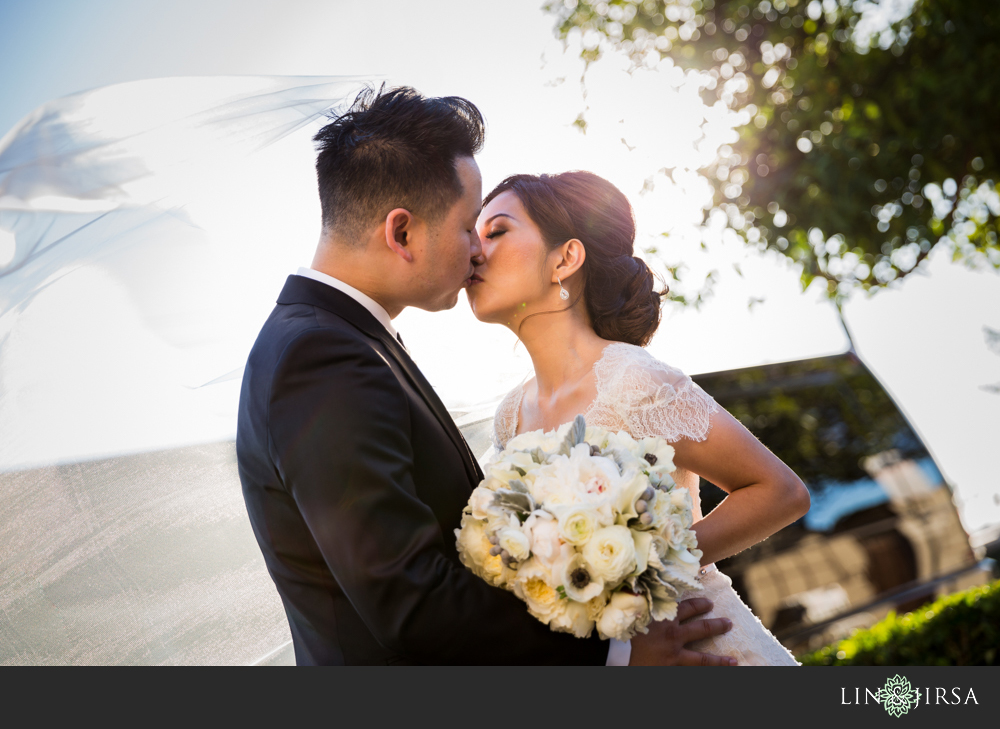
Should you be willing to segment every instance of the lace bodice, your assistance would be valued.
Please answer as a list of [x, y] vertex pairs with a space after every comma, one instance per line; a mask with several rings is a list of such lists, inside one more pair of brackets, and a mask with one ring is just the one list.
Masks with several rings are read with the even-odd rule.
[[[588, 424], [614, 430], [625, 430], [636, 438], [659, 436], [672, 443], [685, 439], [704, 441], [712, 427], [711, 416], [720, 409], [716, 402], [684, 373], [656, 359], [641, 347], [615, 342], [606, 347], [594, 367], [597, 395], [584, 415]], [[736, 657], [741, 665], [799, 665], [794, 658], [757, 619], [732, 588], [731, 580], [716, 569], [711, 569], [702, 579], [702, 591], [685, 593], [683, 597], [701, 596], [711, 599], [714, 605], [710, 617], [727, 617], [734, 625], [728, 633], [690, 645], [693, 649], [712, 654]], [[494, 418], [493, 448], [498, 453], [516, 433], [524, 390], [523, 384], [511, 390], [501, 403]], [[698, 475], [678, 468], [672, 475], [676, 483], [691, 493], [695, 520], [701, 520]]]
[[[673, 443], [685, 438], [697, 441], [705, 441], [711, 426], [710, 415], [720, 409], [716, 402], [684, 373], [656, 359], [643, 348], [623, 343], [614, 343], [607, 346], [594, 366], [597, 396], [584, 415], [588, 424], [612, 430], [626, 430], [636, 439], [657, 436]], [[499, 406], [494, 419], [493, 445], [500, 451], [517, 432], [519, 414], [524, 388], [523, 383], [509, 392]]]
[[[717, 403], [684, 373], [658, 360], [643, 348], [625, 343], [614, 343], [607, 346], [594, 366], [596, 397], [584, 416], [588, 424], [615, 431], [624, 430], [637, 439], [658, 436], [671, 443], [686, 439], [702, 441], [707, 438], [711, 425], [711, 415], [719, 410]], [[509, 392], [497, 409], [494, 420], [493, 445], [498, 453], [517, 432], [519, 414], [524, 392], [523, 383]], [[674, 473], [675, 482], [691, 491], [697, 519], [701, 517], [698, 493], [698, 478], [695, 474], [679, 469]]]

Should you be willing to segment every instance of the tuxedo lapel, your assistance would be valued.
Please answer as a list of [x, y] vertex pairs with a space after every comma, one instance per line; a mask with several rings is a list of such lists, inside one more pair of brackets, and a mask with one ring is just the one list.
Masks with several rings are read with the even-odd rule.
[[288, 278], [276, 303], [280, 304], [302, 303], [318, 307], [337, 315], [371, 338], [378, 340], [393, 357], [405, 374], [410, 383], [433, 413], [462, 456], [470, 480], [476, 485], [483, 479], [483, 474], [467, 443], [441, 400], [403, 347], [368, 310], [348, 295], [326, 284], [305, 277], [293, 275]]

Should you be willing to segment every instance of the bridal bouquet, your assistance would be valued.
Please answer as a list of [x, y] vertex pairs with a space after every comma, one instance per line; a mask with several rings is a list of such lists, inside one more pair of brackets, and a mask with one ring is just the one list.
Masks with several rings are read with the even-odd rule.
[[587, 426], [582, 416], [557, 431], [526, 433], [515, 437], [487, 468], [487, 476], [474, 491], [463, 514], [462, 527], [456, 530], [458, 551], [464, 565], [487, 582], [512, 591], [527, 604], [529, 612], [552, 629], [588, 638], [595, 627], [602, 638], [627, 640], [638, 632], [646, 633], [649, 621], [675, 618], [680, 594], [687, 588], [697, 589], [701, 555], [692, 529], [692, 503], [687, 489], [677, 487], [669, 474], [673, 471], [673, 448], [660, 438], [633, 439], [630, 435]]

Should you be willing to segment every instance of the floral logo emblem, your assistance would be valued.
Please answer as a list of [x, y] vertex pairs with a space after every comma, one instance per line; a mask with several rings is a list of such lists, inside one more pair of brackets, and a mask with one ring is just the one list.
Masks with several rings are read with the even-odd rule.
[[916, 708], [918, 701], [918, 691], [912, 688], [908, 679], [897, 674], [895, 677], [887, 679], [885, 686], [880, 691], [881, 702], [887, 713], [894, 717], [898, 717], [907, 713], [912, 708]]

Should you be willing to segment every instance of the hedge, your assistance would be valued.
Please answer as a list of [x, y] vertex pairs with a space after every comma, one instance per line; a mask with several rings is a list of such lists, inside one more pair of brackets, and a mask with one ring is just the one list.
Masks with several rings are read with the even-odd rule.
[[944, 597], [911, 613], [899, 616], [894, 612], [870, 628], [854, 632], [851, 636], [821, 649], [797, 657], [805, 665], [866, 665], [889, 666], [922, 665], [1000, 665], [1000, 580]]

